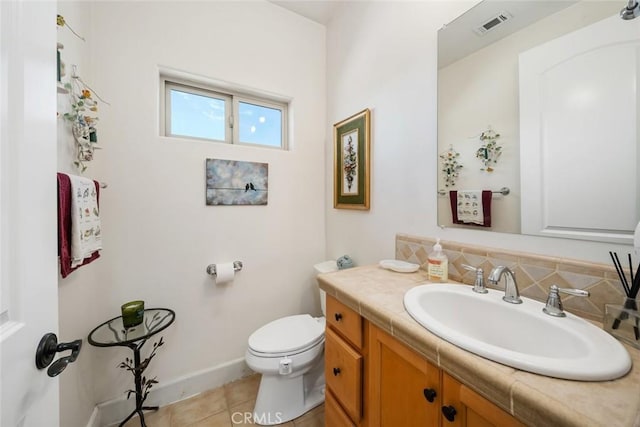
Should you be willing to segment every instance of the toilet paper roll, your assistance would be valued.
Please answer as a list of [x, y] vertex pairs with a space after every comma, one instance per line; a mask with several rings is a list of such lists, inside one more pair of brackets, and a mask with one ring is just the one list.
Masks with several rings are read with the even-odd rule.
[[226, 262], [224, 263], [218, 263], [216, 266], [216, 284], [223, 284], [232, 282], [235, 274], [234, 267], [232, 262]]

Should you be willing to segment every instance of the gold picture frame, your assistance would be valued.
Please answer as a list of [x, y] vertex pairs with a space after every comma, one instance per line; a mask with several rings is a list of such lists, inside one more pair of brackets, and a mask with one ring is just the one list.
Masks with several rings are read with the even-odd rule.
[[334, 125], [334, 209], [346, 209], [369, 210], [370, 204], [370, 109], [365, 109]]

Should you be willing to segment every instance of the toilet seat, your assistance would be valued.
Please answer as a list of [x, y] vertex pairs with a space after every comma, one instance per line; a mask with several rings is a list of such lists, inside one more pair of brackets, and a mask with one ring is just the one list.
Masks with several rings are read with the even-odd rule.
[[325, 318], [314, 318], [307, 314], [284, 317], [273, 321], [265, 325], [257, 330], [249, 337], [248, 342], [249, 351], [257, 356], [266, 357], [278, 357], [284, 355], [291, 355], [306, 351], [324, 341]]

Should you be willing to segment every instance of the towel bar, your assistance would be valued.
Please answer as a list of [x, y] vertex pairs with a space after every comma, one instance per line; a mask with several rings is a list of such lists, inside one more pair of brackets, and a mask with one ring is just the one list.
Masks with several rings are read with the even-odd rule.
[[[497, 194], [501, 194], [504, 196], [510, 194], [510, 189], [507, 187], [502, 187], [500, 190], [496, 191], [492, 191], [492, 193]], [[438, 194], [441, 196], [445, 196], [447, 193], [447, 191], [440, 189], [439, 191], [438, 189]]]
[[[217, 269], [216, 264], [211, 264], [207, 266], [206, 271], [209, 275], [211, 275], [215, 277], [217, 274]], [[234, 261], [233, 264], [234, 272], [237, 272], [243, 269], [243, 263], [240, 261]]]

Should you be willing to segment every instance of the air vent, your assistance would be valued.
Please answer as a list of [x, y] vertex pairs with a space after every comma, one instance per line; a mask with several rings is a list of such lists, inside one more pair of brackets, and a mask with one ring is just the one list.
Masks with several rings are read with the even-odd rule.
[[474, 32], [479, 35], [483, 35], [492, 30], [506, 21], [514, 17], [510, 13], [506, 11], [502, 11], [495, 16], [486, 21], [485, 23], [474, 29]]

